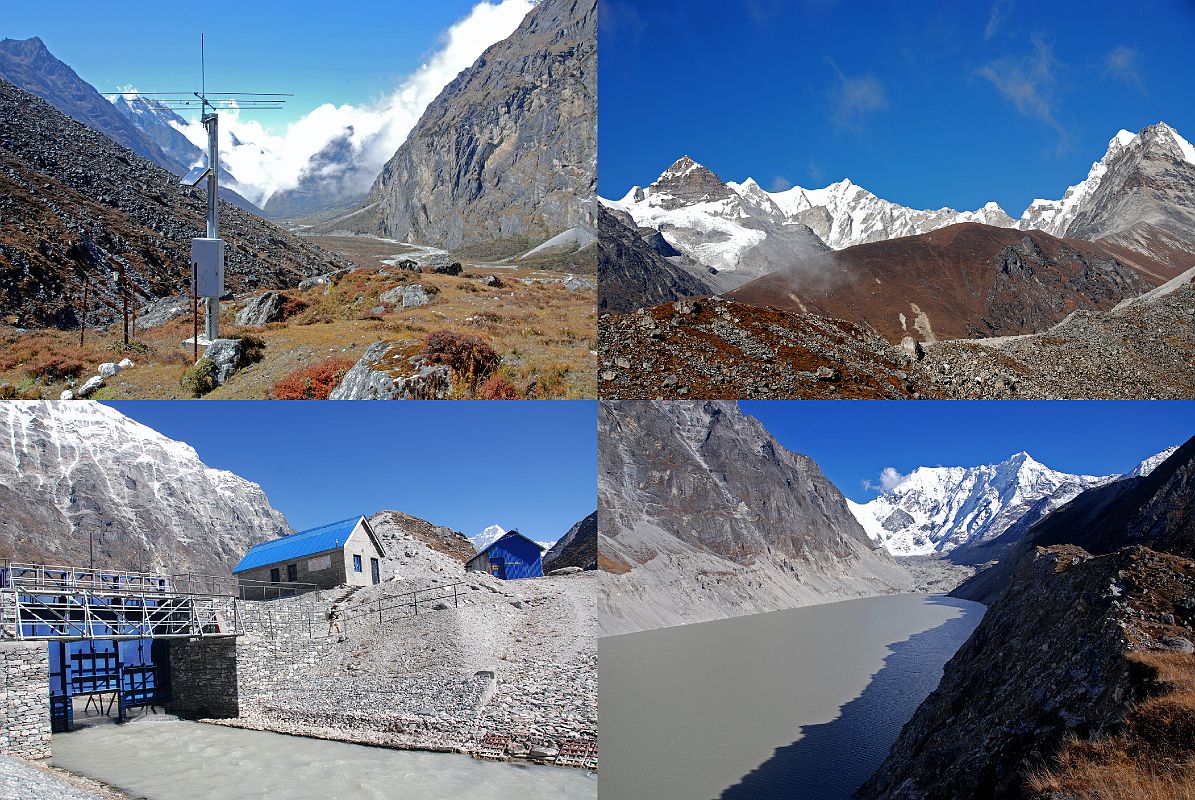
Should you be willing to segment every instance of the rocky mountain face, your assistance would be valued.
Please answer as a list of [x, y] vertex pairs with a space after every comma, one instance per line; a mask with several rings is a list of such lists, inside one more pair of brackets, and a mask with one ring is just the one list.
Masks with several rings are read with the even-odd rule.
[[1033, 459], [1028, 453], [1020, 452], [999, 463], [974, 467], [919, 467], [903, 478], [899, 484], [864, 505], [847, 501], [850, 509], [871, 538], [893, 555], [906, 556], [941, 554], [965, 560], [967, 552], [996, 538], [1015, 524], [1026, 525], [1059, 507], [1087, 489], [1114, 480], [1117, 476], [1072, 475], [1053, 470]]
[[820, 189], [793, 188], [779, 192], [766, 192], [751, 177], [742, 183], [723, 182], [714, 173], [686, 156], [671, 166], [649, 188], [634, 187], [619, 201], [606, 204], [629, 213], [638, 224], [659, 230], [669, 241], [701, 263], [723, 270], [734, 270], [756, 277], [828, 250], [923, 233], [964, 221], [1011, 227], [1015, 222], [994, 202], [975, 212], [960, 212], [952, 209], [916, 210], [884, 200], [846, 179]]
[[992, 602], [1011, 581], [1019, 565], [1037, 548], [1071, 544], [1097, 556], [1130, 546], [1140, 545], [1190, 558], [1195, 557], [1195, 441], [1193, 437], [1145, 475], [1133, 473], [1085, 491], [1025, 531], [1010, 531], [990, 542], [990, 550], [1002, 560], [994, 566], [978, 574], [951, 593], [955, 596], [987, 603]]
[[[1189, 750], [1189, 734], [1156, 719], [1147, 727], [1140, 726], [1151, 699], [1168, 691], [1151, 665], [1172, 657], [1191, 661], [1190, 630], [1195, 621], [1195, 564], [1192, 559], [1134, 546], [1096, 557], [1071, 544], [1033, 550], [1020, 564], [1003, 595], [989, 608], [978, 628], [946, 666], [942, 680], [902, 730], [886, 761], [856, 795], [867, 800], [940, 800], [981, 797], [999, 800], [1101, 796], [1101, 791], [1061, 794], [1037, 790], [1035, 778], [1059, 766], [1063, 749], [1082, 752], [1135, 727], [1166, 759], [1179, 741]], [[1126, 788], [1125, 796], [1136, 796], [1124, 781], [1131, 770], [1122, 770], [1118, 784]]]
[[297, 185], [293, 188], [274, 192], [264, 204], [264, 213], [273, 219], [289, 220], [301, 218], [318, 212], [334, 214], [339, 210], [349, 210], [360, 205], [369, 187], [376, 175], [360, 161], [353, 148], [351, 127], [329, 142], [311, 157], [300, 172]]
[[599, 406], [599, 564], [607, 574], [598, 617], [606, 634], [761, 612], [834, 599], [911, 589], [911, 577], [873, 544], [848, 510], [845, 499], [808, 457], [785, 450], [755, 419], [742, 415], [734, 402], [698, 402], [602, 401]]
[[684, 297], [712, 294], [714, 289], [701, 275], [703, 269], [689, 258], [672, 249], [659, 233], [650, 229], [637, 229], [625, 214], [599, 206], [596, 212], [599, 236], [598, 271], [599, 311], [622, 313]]
[[543, 556], [543, 566], [545, 573], [558, 569], [569, 567], [577, 567], [584, 570], [597, 570], [597, 512], [595, 511], [573, 525], [567, 533], [552, 546]]
[[1068, 229], [1080, 210], [1088, 207], [1092, 196], [1106, 172], [1110, 163], [1117, 159], [1133, 143], [1135, 135], [1122, 129], [1110, 140], [1105, 154], [1093, 164], [1086, 178], [1077, 184], [1070, 186], [1060, 200], [1034, 199], [1017, 221], [1016, 226], [1022, 230], [1037, 229], [1059, 237], [1066, 236]]
[[731, 298], [751, 304], [837, 317], [867, 323], [895, 344], [908, 335], [924, 342], [948, 339], [1017, 335], [1038, 331], [1057, 323], [1076, 310], [1109, 310], [1121, 301], [1145, 293], [1152, 285], [1135, 269], [1123, 263], [1097, 245], [1080, 241], [1059, 239], [1037, 231], [1024, 232], [974, 223], [965, 223], [920, 235], [860, 245], [768, 274], [728, 294]]
[[[881, 198], [845, 178], [822, 189], [793, 188], [767, 193], [753, 180], [726, 183], [687, 156], [679, 160], [646, 189], [635, 186], [620, 201], [602, 201], [631, 215], [637, 224], [659, 230], [671, 244], [707, 266], [758, 276], [811, 259], [809, 251], [792, 256], [792, 230], [809, 228], [813, 239], [834, 250], [919, 235], [966, 222], [1047, 233], [1054, 237], [1098, 241], [1106, 252], [1143, 273], [1151, 284], [1162, 283], [1195, 264], [1195, 190], [1195, 148], [1163, 122], [1135, 134], [1120, 130], [1083, 181], [1069, 188], [1060, 200], [1036, 199], [1016, 221], [994, 202], [974, 211], [912, 209]], [[817, 276], [825, 265], [811, 260], [804, 272]]]
[[165, 149], [157, 142], [146, 135], [111, 103], [48, 50], [40, 38], [34, 37], [26, 40], [0, 39], [0, 78], [46, 101], [63, 114], [106, 136], [111, 140], [177, 175], [185, 174], [190, 165], [189, 160]]
[[[170, 110], [156, 106], [152, 101], [135, 94], [119, 95], [112, 102], [116, 109], [171, 159], [182, 166], [182, 173], [191, 167], [205, 165], [207, 161], [206, 152], [195, 145], [180, 132], [176, 125], [186, 126], [186, 121]], [[260, 215], [263, 211], [238, 193], [238, 183], [233, 175], [221, 166], [219, 193], [221, 199], [247, 211]], [[173, 172], [169, 165], [164, 165]]]
[[[118, 112], [148, 138], [156, 144], [177, 164], [188, 169], [206, 163], [206, 153], [184, 136], [175, 126], [185, 126], [187, 122], [173, 111], [159, 107], [144, 97], [134, 94], [126, 94], [115, 97], [112, 103]], [[226, 177], [226, 172], [222, 177], [222, 182]]]
[[284, 516], [271, 505], [259, 486], [232, 473], [207, 467], [189, 445], [168, 438], [98, 402], [6, 402], [0, 408], [0, 557], [54, 564], [86, 566], [89, 562], [89, 541], [94, 543], [95, 566], [176, 574], [227, 575], [251, 545], [291, 532]]
[[[113, 142], [110, 138], [57, 112], [47, 103], [0, 79], [0, 319], [22, 327], [77, 326], [84, 279], [90, 286], [89, 325], [115, 320], [121, 297], [120, 270], [124, 270], [134, 305], [184, 293], [189, 282], [190, 239], [206, 231], [206, 190], [181, 186], [174, 175]], [[292, 286], [306, 277], [350, 267], [349, 262], [222, 201], [220, 210], [221, 234], [226, 241], [226, 283], [231, 291]]]
[[753, 184], [742, 186], [725, 184], [710, 170], [685, 156], [672, 165], [652, 184], [645, 189], [635, 187], [619, 202], [602, 201], [609, 207], [629, 214], [637, 226], [658, 230], [667, 242], [697, 262], [722, 274], [724, 279], [733, 279], [734, 285], [825, 252], [829, 249], [805, 223], [788, 218], [768, 195]]
[[597, 41], [595, 0], [542, 0], [509, 38], [490, 47], [471, 67], [460, 74], [435, 99], [373, 185], [366, 202], [382, 236], [452, 249], [468, 243], [517, 238], [542, 240], [588, 221], [592, 214], [584, 200], [593, 197], [596, 187], [596, 73]]
[[1171, 278], [1195, 265], [1195, 148], [1166, 123], [1159, 123], [1143, 130], [1114, 154], [1105, 155], [1106, 170], [1082, 201], [1076, 203], [1073, 218], [1066, 227], [1066, 236], [1097, 241], [1162, 262], [1168, 269], [1156, 270], [1164, 278]]

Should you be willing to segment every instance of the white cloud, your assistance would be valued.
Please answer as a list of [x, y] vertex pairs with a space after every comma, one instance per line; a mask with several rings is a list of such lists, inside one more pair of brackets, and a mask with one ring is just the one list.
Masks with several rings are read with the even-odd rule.
[[858, 128], [866, 116], [889, 106], [884, 87], [880, 80], [870, 73], [855, 77], [846, 76], [832, 60], [831, 65], [835, 73], [836, 83], [831, 89], [830, 96], [833, 120], [840, 126], [846, 128]]
[[861, 482], [864, 489], [871, 491], [886, 492], [895, 488], [905, 481], [908, 476], [901, 473], [894, 468], [889, 466], [884, 468], [880, 474], [880, 479], [878, 483], [866, 479]]
[[1122, 45], [1111, 50], [1105, 60], [1105, 74], [1121, 82], [1134, 87], [1143, 94], [1147, 94], [1142, 76], [1140, 64], [1141, 56], [1140, 51], [1133, 47]]
[[[236, 110], [220, 112], [220, 145], [222, 166], [236, 176], [240, 193], [261, 206], [276, 192], [295, 188], [309, 160], [326, 146], [342, 139], [339, 144], [351, 150], [353, 164], [321, 163], [322, 177], [338, 182], [345, 177], [357, 185], [346, 187], [363, 193], [384, 164], [401, 145], [430, 102], [461, 71], [469, 66], [491, 45], [510, 36], [533, 6], [532, 0], [483, 0], [443, 34], [441, 47], [386, 98], [365, 106], [323, 104], [292, 124], [280, 136], [269, 131], [255, 119]], [[206, 132], [197, 120], [179, 130], [200, 148], [206, 148]]]
[[1055, 110], [1056, 101], [1055, 97], [1058, 81], [1055, 72], [1057, 63], [1050, 45], [1037, 35], [1030, 38], [1032, 51], [1020, 56], [1007, 56], [984, 65], [977, 70], [977, 74], [987, 80], [1023, 115], [1040, 120], [1058, 132], [1061, 138], [1060, 148], [1064, 146], [1067, 138], [1067, 132], [1057, 118]]
[[996, 34], [1000, 27], [1010, 14], [1012, 7], [1012, 0], [995, 0], [991, 8], [988, 22], [985, 28], [984, 38], [989, 39]]

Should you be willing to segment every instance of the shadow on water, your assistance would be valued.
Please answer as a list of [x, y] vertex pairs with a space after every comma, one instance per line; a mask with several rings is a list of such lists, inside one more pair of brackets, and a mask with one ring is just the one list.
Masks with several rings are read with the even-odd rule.
[[844, 800], [879, 768], [904, 724], [941, 679], [943, 667], [979, 623], [984, 608], [977, 604], [943, 597], [928, 599], [931, 603], [960, 608], [963, 614], [888, 647], [892, 651], [862, 693], [839, 708], [839, 715], [829, 723], [800, 727], [801, 737], [792, 744], [776, 749], [772, 757], [721, 794], [722, 800], [757, 800], [782, 796], [796, 800]]

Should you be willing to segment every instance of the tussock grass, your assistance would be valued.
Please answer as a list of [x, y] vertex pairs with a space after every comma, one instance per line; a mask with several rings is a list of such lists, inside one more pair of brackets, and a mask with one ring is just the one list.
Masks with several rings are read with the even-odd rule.
[[1157, 692], [1134, 706], [1127, 716], [1124, 730], [1117, 735], [1094, 741], [1072, 740], [1063, 747], [1055, 767], [1035, 774], [1028, 780], [1028, 789], [1040, 795], [1056, 794], [1086, 800], [1195, 800], [1195, 656], [1172, 652], [1133, 653], [1127, 657], [1142, 671], [1144, 681]]

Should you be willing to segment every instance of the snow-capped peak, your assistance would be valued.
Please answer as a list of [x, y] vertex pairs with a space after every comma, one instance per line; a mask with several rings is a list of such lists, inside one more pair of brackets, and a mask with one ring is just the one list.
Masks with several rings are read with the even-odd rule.
[[1154, 469], [1169, 458], [1172, 454], [1178, 450], [1178, 446], [1172, 446], [1144, 460], [1131, 471], [1124, 476], [1127, 477], [1145, 477], [1152, 473]]
[[941, 554], [991, 541], [1027, 515], [1037, 518], [1070, 500], [1084, 490], [1114, 480], [1117, 476], [1071, 475], [1050, 469], [1022, 451], [999, 463], [972, 467], [921, 467], [914, 470], [899, 483], [866, 504], [851, 503], [850, 508], [869, 536], [893, 554], [903, 556]]
[[499, 525], [494, 524], [485, 528], [481, 533], [469, 538], [470, 542], [474, 545], [476, 551], [479, 552], [487, 547], [494, 542], [506, 535], [507, 531]]
[[1195, 165], [1195, 147], [1175, 130], [1164, 122], [1159, 122], [1155, 127], [1164, 133], [1168, 134], [1177, 146], [1183, 157], [1187, 162]]

